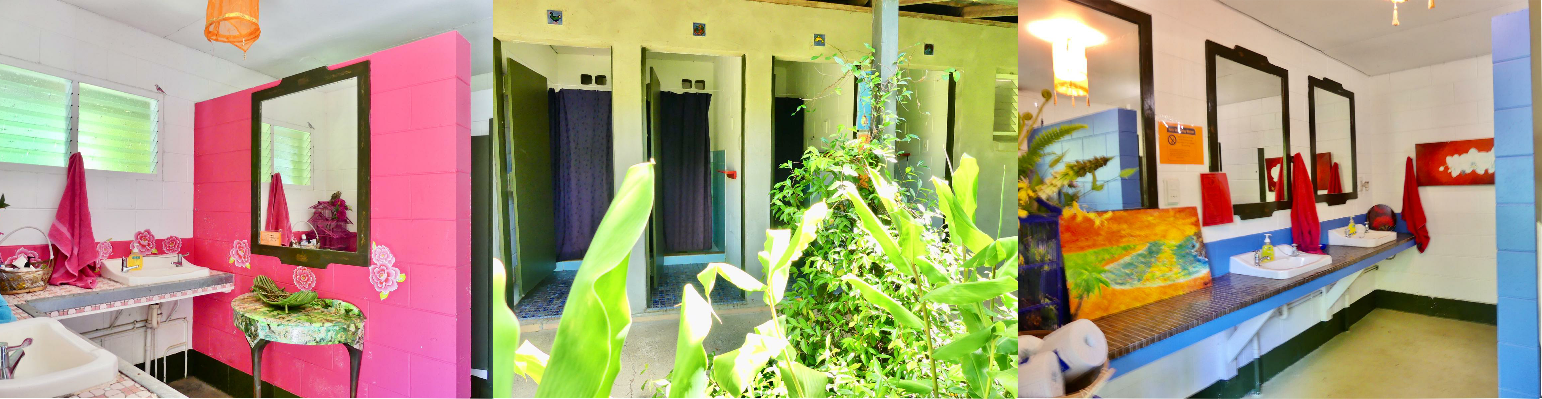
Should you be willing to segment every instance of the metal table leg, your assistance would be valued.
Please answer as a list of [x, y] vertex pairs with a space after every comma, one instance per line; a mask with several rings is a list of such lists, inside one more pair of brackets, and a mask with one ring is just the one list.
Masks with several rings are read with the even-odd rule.
[[261, 360], [262, 352], [270, 341], [259, 339], [251, 344], [252, 348], [252, 373], [254, 384], [254, 389], [253, 398], [261, 398], [261, 387], [262, 383], [261, 376]]
[[350, 398], [357, 398], [357, 388], [359, 376], [359, 371], [362, 358], [362, 350], [353, 346], [344, 344], [348, 350], [351, 364], [350, 367]]

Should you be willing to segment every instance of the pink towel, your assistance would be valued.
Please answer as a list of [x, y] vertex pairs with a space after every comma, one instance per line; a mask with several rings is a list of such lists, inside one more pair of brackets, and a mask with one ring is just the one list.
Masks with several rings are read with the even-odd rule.
[[284, 192], [282, 178], [279, 173], [273, 173], [270, 185], [269, 199], [266, 212], [265, 231], [279, 231], [281, 235], [281, 245], [287, 246], [293, 234], [287, 206], [287, 199]]
[[71, 155], [68, 165], [66, 177], [66, 185], [56, 213], [56, 218], [49, 231], [48, 236], [54, 247], [54, 268], [48, 284], [56, 285], [67, 284], [89, 289], [94, 289], [99, 272], [88, 267], [98, 259], [95, 253], [96, 242], [92, 228], [82, 155], [78, 152]]
[[1291, 227], [1293, 241], [1299, 250], [1309, 253], [1322, 254], [1320, 247], [1320, 224], [1315, 203], [1315, 186], [1312, 182], [1301, 154], [1297, 153], [1292, 158], [1292, 178], [1290, 183], [1291, 193]]

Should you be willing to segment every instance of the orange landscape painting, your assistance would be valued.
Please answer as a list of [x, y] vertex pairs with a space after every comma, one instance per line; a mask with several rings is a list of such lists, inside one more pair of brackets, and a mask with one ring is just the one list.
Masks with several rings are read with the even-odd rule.
[[1061, 240], [1072, 314], [1076, 318], [1094, 319], [1210, 286], [1211, 278], [1196, 207], [1180, 208], [1128, 210], [1097, 213], [1069, 213], [1061, 219]]

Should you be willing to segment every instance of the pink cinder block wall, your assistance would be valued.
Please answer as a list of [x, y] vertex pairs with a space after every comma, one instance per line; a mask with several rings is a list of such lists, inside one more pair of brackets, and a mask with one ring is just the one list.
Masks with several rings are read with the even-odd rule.
[[[315, 289], [321, 297], [342, 299], [358, 305], [367, 317], [359, 389], [361, 397], [470, 397], [470, 61], [468, 41], [453, 31], [407, 44], [332, 67], [369, 60], [371, 72], [372, 240], [391, 249], [406, 280], [383, 301], [367, 279], [367, 267], [332, 265], [325, 269], [314, 269], [318, 282]], [[254, 276], [265, 275], [293, 291], [292, 274], [296, 268], [268, 256], [253, 256], [251, 268], [237, 268], [226, 261], [234, 240], [250, 240], [250, 164], [251, 94], [276, 82], [196, 104], [195, 138], [194, 249], [191, 256], [194, 263], [237, 274], [235, 292], [196, 298], [193, 349], [250, 374], [250, 349], [243, 335], [233, 327], [230, 300], [249, 291]], [[302, 346], [274, 343], [267, 347], [262, 364], [263, 379], [293, 393], [309, 397], [348, 397], [349, 357], [342, 345]]]

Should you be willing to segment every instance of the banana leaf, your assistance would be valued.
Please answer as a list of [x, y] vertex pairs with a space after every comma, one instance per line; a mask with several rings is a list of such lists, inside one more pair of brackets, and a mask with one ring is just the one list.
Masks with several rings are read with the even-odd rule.
[[631, 248], [641, 237], [653, 207], [654, 193], [653, 164], [647, 163], [630, 167], [618, 192], [597, 229], [570, 289], [551, 351], [551, 361], [546, 369], [547, 373], [563, 377], [538, 386], [537, 397], [608, 397], [620, 368], [620, 358], [631, 323], [626, 281]]
[[852, 275], [845, 275], [841, 280], [855, 287], [865, 299], [888, 312], [902, 325], [920, 330], [925, 330], [925, 324], [912, 312], [886, 294], [873, 287], [864, 281]]
[[712, 321], [710, 304], [691, 285], [685, 285], [681, 307], [681, 315], [674, 368], [670, 375], [669, 398], [705, 397], [708, 385], [707, 372], [708, 358], [702, 344], [711, 329]]

